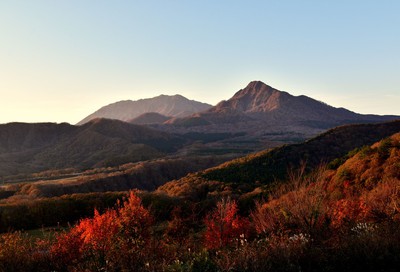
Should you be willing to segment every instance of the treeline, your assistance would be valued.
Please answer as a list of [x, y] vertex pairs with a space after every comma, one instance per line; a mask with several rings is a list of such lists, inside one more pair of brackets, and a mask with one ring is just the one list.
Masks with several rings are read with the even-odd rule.
[[[18, 201], [18, 199], [31, 199], [47, 197], [53, 197], [71, 194], [95, 192], [122, 191], [127, 191], [133, 189], [152, 191], [168, 181], [180, 178], [192, 172], [194, 172], [214, 166], [230, 158], [229, 157], [202, 156], [204, 157], [167, 158], [135, 163], [126, 164], [115, 167], [100, 168], [89, 170], [79, 174], [72, 174], [71, 170], [65, 171], [48, 171], [35, 175], [35, 178], [40, 180], [33, 182], [27, 182], [16, 184], [9, 184], [0, 189], [0, 198], [4, 204], [10, 201], [6, 198], [12, 197], [12, 202]], [[50, 180], [53, 176], [55, 180]], [[68, 179], [73, 176], [73, 179]]]
[[240, 183], [250, 183], [259, 182], [266, 184], [273, 182], [277, 180], [284, 181], [287, 177], [288, 169], [298, 169], [304, 162], [307, 167], [306, 171], [309, 172], [322, 163], [323, 164], [328, 163], [335, 159], [343, 157], [349, 152], [357, 148], [370, 145], [382, 139], [390, 136], [400, 131], [400, 120], [391, 122], [376, 124], [351, 125], [335, 128], [301, 144], [295, 144], [282, 146], [269, 151], [265, 151], [229, 162], [221, 166], [202, 173], [202, 177], [208, 180], [215, 180], [227, 183], [235, 182]]
[[78, 194], [69, 195], [58, 197], [33, 200], [34, 201], [21, 201], [18, 203], [0, 205], [0, 232], [16, 230], [29, 230], [44, 227], [54, 227], [59, 225], [64, 226], [69, 224], [73, 224], [80, 219], [86, 217], [93, 216], [94, 209], [102, 211], [112, 207], [116, 204], [118, 199], [122, 199], [123, 196], [126, 196], [126, 192], [109, 192], [107, 193], [100, 193]]
[[[47, 227], [68, 226], [74, 224], [81, 219], [93, 216], [95, 210], [102, 212], [114, 208], [122, 199], [128, 195], [127, 191], [122, 192], [115, 192], [93, 193], [65, 195], [60, 197], [44, 198], [0, 205], [0, 232], [33, 230]], [[143, 205], [150, 210], [159, 223], [169, 219], [174, 209], [179, 209], [185, 217], [193, 216], [193, 220], [199, 220], [216, 203], [217, 199], [213, 198], [197, 203], [190, 200], [173, 197], [164, 194], [136, 191], [136, 193], [142, 200]]]

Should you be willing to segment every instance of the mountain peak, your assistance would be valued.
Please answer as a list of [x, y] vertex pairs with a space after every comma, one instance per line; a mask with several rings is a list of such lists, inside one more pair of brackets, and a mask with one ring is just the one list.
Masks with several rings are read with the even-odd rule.
[[[154, 98], [175, 99], [179, 99], [190, 100], [185, 97], [179, 94], [171, 95], [161, 94], [161, 95], [154, 97]], [[149, 99], [151, 99], [150, 97]]]
[[227, 101], [223, 101], [217, 105], [218, 110], [225, 108], [230, 108], [238, 111], [245, 112], [268, 112], [279, 108], [282, 96], [291, 96], [284, 92], [277, 90], [266, 84], [261, 81], [251, 81], [245, 88], [238, 91], [232, 98]]
[[255, 80], [257, 81], [252, 81], [247, 85], [245, 89], [251, 88], [252, 89], [259, 90], [265, 88], [265, 87], [270, 88], [271, 88], [270, 86], [261, 81]]

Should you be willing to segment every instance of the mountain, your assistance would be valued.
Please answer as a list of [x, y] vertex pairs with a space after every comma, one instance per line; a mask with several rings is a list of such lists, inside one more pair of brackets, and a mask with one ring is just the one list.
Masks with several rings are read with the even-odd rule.
[[[217, 152], [219, 154], [225, 154], [234, 152], [239, 155], [274, 147], [284, 144], [298, 143], [311, 138], [331, 128], [342, 125], [360, 123], [376, 123], [399, 119], [399, 116], [362, 115], [343, 108], [336, 108], [306, 96], [294, 96], [286, 92], [280, 91], [269, 86], [260, 81], [252, 81], [245, 88], [238, 91], [228, 100], [222, 101], [213, 107], [209, 105], [189, 100], [179, 95], [171, 96], [162, 95], [154, 98], [135, 101], [122, 101], [103, 107], [77, 124], [82, 124], [98, 116], [121, 120], [135, 124], [148, 125], [156, 129], [171, 133], [185, 135], [192, 133], [210, 134], [221, 133], [233, 135], [229, 138], [200, 147], [208, 153]], [[199, 148], [188, 150], [197, 152]]]
[[116, 120], [102, 119], [95, 119], [81, 126], [75, 126], [64, 123], [60, 124], [48, 123], [31, 124], [25, 123], [11, 123], [0, 126], [0, 176], [34, 172], [53, 169], [67, 168], [71, 167], [81, 169], [103, 166], [120, 164], [132, 161], [138, 161], [161, 157], [178, 149], [187, 141], [183, 138], [142, 126], [131, 124]]
[[296, 130], [306, 134], [308, 130], [321, 130], [349, 123], [381, 122], [400, 118], [397, 116], [389, 116], [367, 115], [358, 114], [342, 108], [336, 108], [303, 95], [301, 96], [294, 96], [288, 93], [277, 90], [267, 85], [260, 81], [252, 81], [245, 88], [238, 91], [233, 97], [226, 101], [223, 101], [207, 110], [184, 118], [176, 118], [167, 122], [179, 126], [185, 125], [193, 127], [207, 125], [211, 128], [216, 129], [225, 129], [233, 124], [239, 129], [260, 134], [261, 132], [274, 131]]
[[145, 113], [158, 113], [162, 115], [174, 117], [185, 117], [195, 113], [209, 109], [211, 105], [188, 99], [180, 95], [169, 96], [167, 95], [161, 95], [156, 97], [147, 99], [143, 99], [135, 101], [128, 100], [124, 101], [120, 101], [103, 107], [88, 116], [79, 122], [77, 125], [81, 125], [97, 118], [102, 118], [115, 119], [123, 121], [129, 121]]
[[268, 118], [272, 120], [278, 119], [285, 122], [296, 120], [324, 120], [328, 119], [337, 120], [344, 120], [354, 118], [354, 113], [341, 108], [337, 109], [321, 102], [315, 100], [306, 96], [293, 96], [288, 93], [277, 90], [259, 81], [254, 81], [249, 83], [247, 87], [237, 92], [232, 98], [227, 101], [222, 101], [216, 106], [208, 110], [209, 113], [222, 113], [228, 110], [247, 114], [254, 118]]
[[141, 115], [128, 121], [129, 123], [141, 125], [148, 125], [161, 124], [165, 122], [170, 119], [172, 118], [155, 112], [149, 112]]
[[330, 130], [314, 138], [299, 144], [286, 145], [247, 156], [227, 162], [219, 166], [196, 173], [187, 176], [178, 180], [172, 181], [158, 188], [158, 191], [166, 193], [175, 196], [205, 197], [209, 194], [222, 194], [235, 190], [242, 193], [253, 190], [256, 187], [264, 185], [268, 186], [278, 181], [282, 181], [288, 178], [288, 171], [291, 169], [295, 171], [302, 167], [303, 161], [306, 165], [306, 172], [313, 170], [321, 164], [332, 162], [330, 166], [335, 168], [350, 156], [355, 149], [370, 145], [382, 139], [390, 136], [396, 133], [400, 132], [400, 121], [393, 121], [384, 123], [374, 124], [350, 125], [338, 127]]

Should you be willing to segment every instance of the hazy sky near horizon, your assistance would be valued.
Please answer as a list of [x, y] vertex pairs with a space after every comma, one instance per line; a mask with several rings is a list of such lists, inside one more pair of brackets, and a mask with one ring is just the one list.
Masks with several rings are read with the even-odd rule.
[[0, 1], [0, 124], [14, 121], [31, 122], [63, 122], [76, 123], [102, 106], [121, 100], [147, 98], [163, 94], [181, 94], [188, 98], [212, 104], [228, 99], [252, 80], [260, 80], [271, 86], [294, 95], [306, 95], [337, 107], [344, 107], [360, 113], [389, 114], [400, 114], [400, 1], [339, 0], [335, 1], [306, 0], [246, 1], [173, 1], [166, 1], [46, 0]]

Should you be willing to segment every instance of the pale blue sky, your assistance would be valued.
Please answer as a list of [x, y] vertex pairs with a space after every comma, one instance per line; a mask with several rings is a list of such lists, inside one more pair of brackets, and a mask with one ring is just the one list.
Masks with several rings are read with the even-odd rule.
[[75, 123], [102, 106], [119, 100], [147, 98], [162, 94], [181, 94], [189, 98], [213, 104], [230, 97], [253, 80], [260, 80], [278, 89], [297, 95], [304, 94], [337, 107], [344, 107], [360, 113], [400, 114], [400, 1], [324, 1], [320, 0], [288, 1], [180, 1], [166, 0], [162, 1], [42, 0], [1, 0], [0, 5], [0, 123], [15, 121], [37, 122], [43, 121]]

